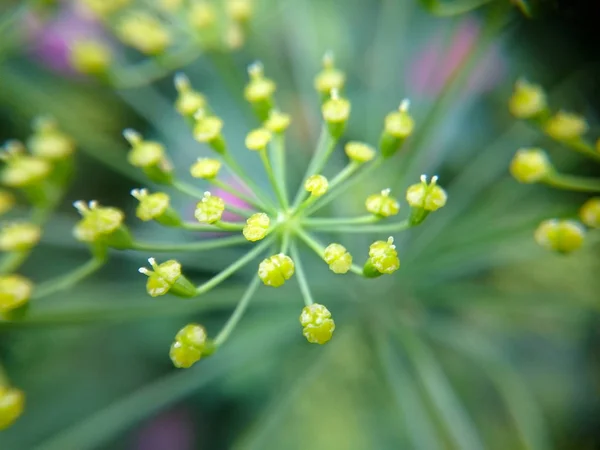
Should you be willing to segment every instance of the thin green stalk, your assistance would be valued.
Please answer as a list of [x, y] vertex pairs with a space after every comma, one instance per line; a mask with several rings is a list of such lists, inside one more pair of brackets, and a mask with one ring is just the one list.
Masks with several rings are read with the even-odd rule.
[[214, 178], [209, 180], [210, 183], [224, 191], [229, 193], [255, 208], [257, 210], [267, 210], [270, 209], [261, 202], [254, 199], [240, 191], [218, 179]]
[[[587, 142], [580, 138], [572, 140], [566, 140], [556, 141], [562, 144], [568, 148], [596, 161], [600, 161], [600, 152], [597, 152], [593, 144]], [[538, 125], [540, 124], [533, 122], [529, 122], [534, 124], [537, 128], [543, 131], [543, 128]]]
[[358, 174], [352, 178], [347, 179], [352, 175], [363, 165], [354, 165], [351, 163], [339, 174], [334, 178], [330, 184], [328, 193], [322, 197], [312, 206], [308, 208], [306, 214], [308, 215], [313, 213], [327, 205], [349, 189], [351, 187], [368, 176], [381, 165], [384, 161], [383, 157], [379, 157], [366, 167]]
[[286, 230], [282, 233], [281, 238], [281, 253], [287, 254], [288, 249], [289, 249], [291, 238], [291, 234], [289, 230]]
[[7, 387], [11, 385], [10, 380], [2, 364], [0, 364], [0, 387]]
[[404, 231], [412, 227], [408, 219], [399, 222], [382, 224], [347, 226], [332, 226], [326, 225], [315, 227], [313, 227], [315, 231], [324, 232], [356, 233], [366, 233], [397, 232]]
[[320, 244], [317, 240], [300, 228], [296, 228], [295, 232], [300, 239], [304, 241], [306, 245], [310, 248], [322, 259], [324, 251], [324, 246]]
[[204, 294], [219, 284], [255, 258], [269, 246], [273, 242], [273, 238], [266, 239], [243, 256], [208, 281], [204, 283], [196, 288], [196, 295]]
[[295, 271], [299, 286], [306, 306], [310, 306], [315, 302], [311, 294], [309, 286], [302, 264], [299, 252], [298, 251], [296, 243], [292, 241], [291, 248], [291, 255], [295, 265]]
[[600, 179], [594, 178], [588, 178], [571, 175], [567, 175], [554, 172], [545, 177], [542, 181], [545, 184], [557, 188], [582, 192], [600, 192]]
[[46, 281], [38, 286], [34, 291], [31, 299], [37, 299], [49, 296], [56, 293], [69, 288], [76, 284], [85, 278], [91, 275], [98, 270], [107, 262], [106, 258], [97, 258], [97, 257], [90, 260], [85, 264], [73, 270], [54, 279]]
[[245, 225], [242, 223], [230, 222], [226, 222], [220, 221], [213, 225], [199, 224], [201, 223], [186, 222], [182, 223], [179, 227], [180, 228], [192, 231], [221, 232], [219, 231], [238, 231], [242, 230]]
[[284, 209], [286, 209], [287, 200], [284, 195], [280, 188], [269, 159], [266, 148], [259, 152], [264, 167], [270, 182], [272, 186], [280, 205]]
[[353, 225], [364, 224], [369, 224], [377, 222], [381, 220], [381, 218], [377, 216], [373, 215], [366, 215], [357, 217], [349, 218], [307, 218], [301, 221], [301, 224], [306, 226], [308, 228], [318, 228], [323, 227], [327, 228], [329, 227], [333, 228], [337, 226]]
[[168, 243], [140, 242], [138, 241], [134, 242], [130, 248], [131, 250], [155, 252], [165, 252], [188, 251], [192, 252], [210, 250], [243, 244], [249, 242], [242, 236], [232, 236], [227, 238], [213, 239], [196, 242]]
[[264, 209], [271, 212], [276, 210], [262, 190], [245, 172], [239, 165], [235, 159], [226, 151], [222, 156], [223, 161], [236, 178], [248, 187], [254, 194], [259, 201], [264, 205]]
[[214, 344], [217, 348], [224, 344], [241, 319], [247, 308], [253, 296], [260, 284], [260, 277], [255, 276], [241, 298], [232, 314], [214, 340]]
[[[180, 192], [187, 195], [199, 200], [204, 199], [204, 192], [186, 183], [179, 180], [174, 180], [171, 185], [174, 188]], [[254, 212], [251, 210], [234, 206], [226, 202], [226, 209], [234, 213], [243, 217], [250, 217]]]
[[273, 160], [274, 171], [278, 190], [280, 191], [283, 202], [283, 206], [286, 211], [289, 207], [288, 194], [287, 189], [286, 166], [285, 137], [284, 133], [279, 133], [274, 136], [270, 146], [271, 157]]
[[322, 128], [316, 149], [309, 164], [297, 193], [293, 205], [294, 210], [299, 206], [306, 196], [306, 192], [304, 188], [304, 185], [307, 179], [312, 175], [318, 174], [323, 168], [327, 161], [327, 160], [334, 149], [337, 142], [330, 134], [327, 126], [325, 123]]

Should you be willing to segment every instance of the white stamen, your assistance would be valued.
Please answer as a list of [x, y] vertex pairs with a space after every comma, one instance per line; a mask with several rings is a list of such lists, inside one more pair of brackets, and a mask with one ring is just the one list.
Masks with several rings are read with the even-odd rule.
[[186, 91], [190, 89], [190, 83], [188, 78], [184, 73], [180, 72], [174, 75], [174, 84], [177, 91], [181, 93]]
[[88, 206], [90, 210], [96, 209], [99, 205], [98, 201], [96, 200], [92, 200], [88, 202]]
[[141, 143], [142, 139], [141, 134], [134, 130], [130, 128], [126, 128], [128, 129], [123, 130], [123, 137], [128, 141], [130, 145], [134, 146], [140, 143]]
[[194, 114], [193, 117], [195, 120], [199, 120], [203, 119], [206, 115], [206, 113], [204, 109], [203, 108], [199, 108]]
[[431, 180], [431, 184], [436, 184], [436, 183], [438, 180], [438, 176], [436, 175], [432, 177]]
[[327, 50], [324, 54], [322, 61], [324, 68], [328, 69], [329, 68], [333, 67], [334, 63], [334, 55], [333, 51], [329, 50]]
[[420, 178], [421, 182], [423, 183], [427, 183], [427, 176], [424, 174], [422, 174]]
[[263, 73], [264, 67], [263, 69], [263, 65], [260, 61], [256, 61], [254, 62], [248, 66], [248, 73], [252, 78], [256, 78], [260, 77]]
[[73, 203], [74, 208], [82, 215], [84, 215], [84, 213], [88, 211], [88, 208], [84, 200], [78, 200]]
[[399, 111], [402, 112], [407, 112], [410, 106], [410, 100], [408, 99], [403, 99], [401, 103], [400, 102]]
[[336, 88], [332, 88], [330, 93], [331, 99], [336, 100], [340, 99], [339, 98], [339, 90]]
[[391, 189], [390, 188], [386, 188], [381, 191], [381, 195], [388, 197], [391, 191]]
[[152, 272], [145, 267], [141, 267], [138, 269], [139, 273], [141, 273], [145, 275], [150, 276]]

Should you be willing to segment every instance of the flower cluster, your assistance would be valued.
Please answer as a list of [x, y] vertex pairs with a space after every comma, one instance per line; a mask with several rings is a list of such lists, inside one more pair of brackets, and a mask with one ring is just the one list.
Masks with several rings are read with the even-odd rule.
[[118, 67], [113, 49], [106, 41], [96, 38], [85, 38], [72, 43], [70, 51], [71, 66], [81, 73], [94, 76], [117, 86], [126, 86], [157, 78], [193, 61], [203, 52], [215, 52], [238, 49], [243, 46], [249, 23], [253, 14], [253, 0], [227, 0], [220, 2], [213, 0], [161, 0], [155, 7], [130, 0], [78, 0], [100, 21], [105, 28], [124, 44], [134, 49], [149, 58], [145, 65], [141, 64], [134, 67]]
[[[595, 161], [600, 163], [600, 138], [595, 145], [587, 140], [585, 136], [589, 128], [586, 119], [580, 115], [562, 110], [552, 112], [548, 105], [546, 93], [542, 87], [523, 80], [518, 80], [509, 103], [509, 110], [517, 118], [526, 120], [554, 141]], [[519, 149], [511, 162], [510, 171], [514, 178], [521, 183], [542, 183], [556, 188], [588, 193], [600, 193], [600, 180], [561, 173], [554, 167], [549, 156], [545, 150], [536, 147]], [[555, 218], [543, 221], [534, 233], [535, 239], [542, 247], [562, 253], [570, 253], [580, 248], [583, 244], [587, 228], [596, 229], [600, 228], [600, 197], [591, 197], [581, 207], [577, 218]]]

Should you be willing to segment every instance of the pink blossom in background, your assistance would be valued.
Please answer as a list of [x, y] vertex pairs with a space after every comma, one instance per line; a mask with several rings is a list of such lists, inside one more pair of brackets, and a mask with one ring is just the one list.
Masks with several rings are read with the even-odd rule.
[[58, 8], [56, 13], [51, 17], [43, 19], [36, 15], [30, 14], [26, 19], [25, 24], [29, 33], [30, 50], [33, 57], [42, 64], [55, 71], [65, 75], [75, 75], [75, 72], [71, 66], [69, 58], [70, 52], [70, 45], [78, 40], [87, 39], [106, 39], [102, 26], [84, 9], [78, 3], [64, 0]]
[[[426, 45], [425, 49], [419, 53], [409, 66], [408, 81], [409, 91], [428, 96], [436, 96], [443, 88], [446, 82], [465, 59], [475, 43], [480, 38], [481, 28], [476, 19], [466, 18], [459, 26], [450, 43], [446, 44], [443, 37], [439, 35], [432, 38]], [[492, 46], [488, 53], [482, 57], [473, 70], [467, 83], [467, 90], [474, 93], [490, 90], [501, 80], [504, 69], [504, 63], [496, 46]]]
[[195, 446], [195, 436], [194, 429], [196, 428], [191, 416], [185, 410], [173, 410], [161, 414], [154, 419], [146, 423], [139, 432], [134, 447], [137, 450], [192, 450]]

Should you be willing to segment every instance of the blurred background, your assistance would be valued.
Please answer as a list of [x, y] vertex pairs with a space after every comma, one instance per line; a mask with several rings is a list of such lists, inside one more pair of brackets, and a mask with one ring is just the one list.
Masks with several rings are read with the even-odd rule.
[[[202, 306], [191, 308], [174, 298], [149, 298], [137, 269], [150, 254], [114, 251], [106, 268], [73, 289], [32, 304], [22, 321], [0, 324], [0, 359], [12, 383], [27, 393], [27, 411], [13, 427], [0, 433], [0, 449], [138, 449], [142, 450], [235, 449], [600, 449], [599, 239], [591, 232], [583, 249], [570, 256], [554, 255], [536, 246], [532, 232], [543, 218], [574, 216], [586, 196], [517, 183], [508, 174], [509, 161], [519, 146], [545, 146], [556, 165], [575, 173], [599, 175], [594, 166], [511, 117], [506, 106], [515, 80], [521, 75], [546, 87], [551, 106], [584, 113], [597, 137], [598, 53], [595, 37], [598, 8], [589, 2], [543, 2], [531, 4], [533, 19], [505, 1], [492, 1], [465, 14], [447, 17], [433, 15], [417, 0], [254, 0], [251, 18], [242, 30], [232, 29], [220, 18], [218, 37], [179, 35], [171, 51], [184, 56], [154, 61], [121, 43], [110, 29], [112, 24], [95, 19], [85, 1], [3, 1], [0, 7], [0, 140], [27, 138], [36, 115], [51, 115], [78, 142], [77, 171], [71, 188], [46, 228], [42, 242], [21, 271], [37, 282], [74, 268], [88, 259], [87, 251], [72, 238], [71, 228], [78, 219], [71, 202], [90, 198], [125, 209], [132, 232], [146, 240], [188, 242], [204, 237], [137, 221], [130, 189], [153, 185], [126, 162], [127, 145], [120, 133], [129, 126], [164, 144], [182, 177], [197, 157], [210, 155], [210, 150], [194, 141], [183, 119], [174, 110], [173, 74], [183, 70], [225, 123], [225, 135], [235, 156], [260, 184], [268, 186], [259, 159], [243, 148], [244, 135], [258, 124], [243, 96], [247, 65], [259, 59], [278, 87], [277, 102], [293, 116], [287, 147], [291, 187], [297, 188], [321, 128], [320, 103], [312, 84], [326, 50], [334, 51], [337, 66], [348, 74], [345, 96], [352, 101], [352, 114], [344, 139], [377, 143], [385, 115], [407, 96], [418, 127], [406, 151], [319, 214], [350, 215], [361, 212], [365, 196], [388, 186], [401, 193], [423, 173], [438, 174], [449, 195], [448, 205], [419, 228], [395, 237], [403, 267], [393, 276], [374, 283], [350, 277], [337, 278], [306, 251], [305, 265], [317, 301], [328, 305], [336, 320], [336, 335], [326, 346], [308, 346], [296, 322], [303, 302], [295, 282], [276, 290], [261, 289], [225, 348], [186, 371], [174, 369], [167, 353], [174, 334], [191, 321], [205, 324], [210, 334], [218, 330], [232, 311], [254, 269], [249, 267], [206, 296]], [[68, 57], [74, 42], [91, 38], [103, 41], [113, 49], [115, 77], [108, 83], [76, 73]], [[243, 252], [236, 250], [175, 255], [195, 281], [209, 278]], [[177, 30], [189, 19], [189, 2], [137, 0], [135, 8], [147, 8]], [[357, 254], [378, 236], [338, 235], [335, 239]], [[195, 201], [173, 195], [175, 206], [191, 219]], [[338, 149], [325, 174], [335, 173], [345, 165], [345, 155]]]

